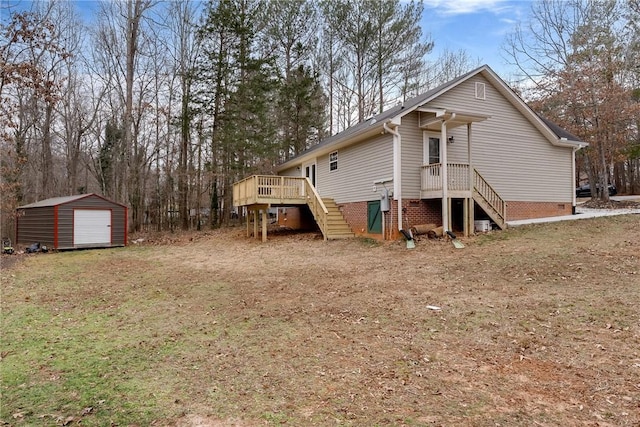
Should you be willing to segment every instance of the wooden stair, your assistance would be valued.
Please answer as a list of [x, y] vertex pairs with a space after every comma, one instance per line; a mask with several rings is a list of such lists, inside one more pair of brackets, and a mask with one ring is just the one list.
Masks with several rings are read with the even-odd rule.
[[506, 228], [506, 223], [505, 219], [501, 216], [497, 210], [493, 208], [491, 204], [483, 197], [478, 192], [474, 190], [473, 195], [474, 200], [485, 212], [496, 224], [502, 230]]
[[[326, 240], [333, 239], [353, 238], [354, 234], [342, 214], [339, 208], [333, 199], [327, 198], [321, 198], [328, 212], [326, 216], [326, 230], [322, 230]], [[320, 221], [318, 221], [319, 225]]]
[[500, 196], [480, 174], [477, 170], [474, 173], [474, 184], [472, 194], [473, 199], [497, 225], [501, 229], [506, 229], [506, 203]]

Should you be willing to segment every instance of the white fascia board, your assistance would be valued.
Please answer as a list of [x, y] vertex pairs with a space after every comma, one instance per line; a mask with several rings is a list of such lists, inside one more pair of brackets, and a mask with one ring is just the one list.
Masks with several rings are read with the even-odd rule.
[[439, 118], [444, 116], [448, 110], [440, 108], [424, 107], [420, 107], [416, 109], [416, 110], [420, 112], [431, 113], [435, 114], [435, 117]]
[[399, 126], [401, 125], [402, 115], [397, 115], [386, 122], [389, 123], [395, 126]]

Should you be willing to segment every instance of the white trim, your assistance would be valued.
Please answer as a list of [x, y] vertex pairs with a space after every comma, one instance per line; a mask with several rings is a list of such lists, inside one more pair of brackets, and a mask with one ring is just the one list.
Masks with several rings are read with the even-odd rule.
[[[338, 170], [339, 166], [339, 155], [338, 150], [334, 150], [328, 154], [329, 158], [329, 171], [330, 173]], [[335, 153], [335, 160], [330, 159]], [[335, 168], [332, 169], [332, 163], [335, 163]]]
[[[441, 134], [442, 133], [428, 130], [423, 130], [423, 165], [433, 164], [430, 161], [430, 155], [429, 150], [430, 138], [437, 138], [440, 144]], [[441, 154], [439, 151], [439, 161], [436, 163], [440, 163]]]
[[313, 186], [315, 187], [317, 183], [318, 173], [317, 175], [318, 170], [317, 165], [317, 160], [315, 157], [312, 161], [306, 162], [301, 166], [301, 175], [303, 178], [307, 177], [306, 169], [310, 167], [311, 168], [312, 168], [313, 173], [313, 177], [309, 177], [311, 181]]

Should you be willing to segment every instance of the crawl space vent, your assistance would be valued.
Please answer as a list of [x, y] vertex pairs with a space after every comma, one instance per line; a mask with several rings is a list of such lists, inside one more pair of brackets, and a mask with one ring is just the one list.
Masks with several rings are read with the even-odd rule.
[[475, 85], [475, 95], [476, 99], [479, 99], [484, 100], [485, 98], [485, 84], [480, 82], [476, 82]]

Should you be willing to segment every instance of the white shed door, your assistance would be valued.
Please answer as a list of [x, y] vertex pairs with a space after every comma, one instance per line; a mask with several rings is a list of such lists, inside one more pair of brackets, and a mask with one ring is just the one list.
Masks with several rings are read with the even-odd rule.
[[75, 209], [74, 212], [74, 245], [101, 244], [105, 244], [109, 245], [111, 242], [111, 210]]

